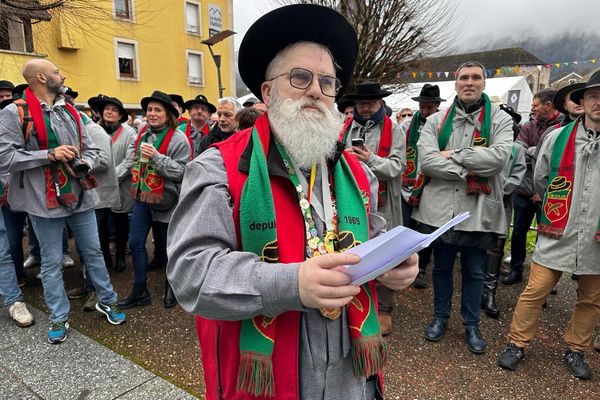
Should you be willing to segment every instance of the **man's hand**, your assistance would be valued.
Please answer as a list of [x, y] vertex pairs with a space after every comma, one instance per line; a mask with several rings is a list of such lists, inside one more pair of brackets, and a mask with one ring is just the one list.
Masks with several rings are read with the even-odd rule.
[[[60, 161], [66, 163], [74, 158], [78, 153], [77, 149], [73, 146], [69, 145], [61, 145], [54, 148], [53, 154], [49, 153], [48, 158], [51, 161]], [[51, 159], [52, 155], [54, 158], [54, 160]]]
[[365, 163], [369, 160], [371, 153], [369, 149], [368, 149], [366, 145], [363, 145], [363, 147], [360, 147], [352, 146], [352, 152], [356, 155], [359, 160]]
[[540, 203], [542, 202], [542, 198], [539, 193], [534, 193], [532, 197], [531, 198], [532, 202], [536, 203]]
[[443, 150], [445, 151], [440, 151], [440, 156], [446, 159], [450, 159], [453, 153], [453, 150]]
[[344, 265], [349, 265], [356, 264], [360, 261], [360, 257], [352, 254], [335, 254], [333, 253], [311, 258], [305, 261], [300, 265], [299, 274], [299, 292], [301, 301], [304, 306], [310, 308], [327, 308], [329, 309], [341, 307], [349, 303], [354, 296], [359, 293], [360, 287], [350, 284], [352, 280], [350, 276], [344, 273]]
[[418, 254], [413, 254], [403, 262], [403, 263], [379, 276], [376, 280], [387, 287], [393, 290], [400, 290], [406, 288], [413, 282], [417, 275], [419, 270], [418, 267]]

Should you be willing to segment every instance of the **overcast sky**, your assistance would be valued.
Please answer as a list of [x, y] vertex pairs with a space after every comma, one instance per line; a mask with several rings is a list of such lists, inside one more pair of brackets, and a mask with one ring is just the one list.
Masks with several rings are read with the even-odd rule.
[[[568, 30], [592, 31], [600, 34], [600, 25], [597, 20], [600, 13], [600, 1], [596, 0], [447, 0], [456, 5], [456, 15], [461, 21], [459, 26], [463, 27], [464, 31], [459, 40], [471, 41], [480, 36], [485, 42], [508, 35], [516, 35], [525, 34], [530, 32], [536, 35], [545, 35], [558, 33]], [[235, 36], [235, 44], [237, 49], [244, 33], [252, 23], [273, 6], [272, 0], [234, 0], [234, 30], [239, 34]]]

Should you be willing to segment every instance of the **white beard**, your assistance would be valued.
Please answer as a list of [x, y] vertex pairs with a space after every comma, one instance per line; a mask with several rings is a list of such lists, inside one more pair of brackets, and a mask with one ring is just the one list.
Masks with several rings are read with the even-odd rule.
[[[321, 101], [305, 98], [295, 101], [289, 98], [283, 99], [278, 96], [274, 87], [271, 88], [272, 102], [269, 107], [268, 114], [273, 133], [279, 142], [285, 149], [297, 167], [303, 169], [308, 169], [313, 165], [332, 157], [335, 153], [337, 141], [343, 125], [343, 120], [340, 115], [332, 109], [328, 109]], [[319, 111], [303, 109], [306, 104], [317, 107]]]

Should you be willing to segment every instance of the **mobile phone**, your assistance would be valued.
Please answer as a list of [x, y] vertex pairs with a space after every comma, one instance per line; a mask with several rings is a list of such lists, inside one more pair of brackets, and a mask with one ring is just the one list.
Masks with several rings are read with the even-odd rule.
[[351, 143], [353, 147], [357, 147], [362, 148], [364, 145], [364, 139], [362, 138], [353, 138], [351, 142]]

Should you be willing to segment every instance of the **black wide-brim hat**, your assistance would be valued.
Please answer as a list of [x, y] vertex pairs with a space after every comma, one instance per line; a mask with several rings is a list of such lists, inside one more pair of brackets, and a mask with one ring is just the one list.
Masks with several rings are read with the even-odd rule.
[[120, 100], [114, 97], [104, 97], [95, 101], [94, 105], [101, 117], [107, 104], [111, 104], [116, 106], [119, 110], [121, 117], [120, 122], [123, 123], [127, 121], [129, 114], [125, 108]]
[[388, 96], [392, 94], [392, 92], [386, 90], [382, 90], [379, 82], [368, 81], [364, 81], [356, 84], [354, 93], [346, 95], [346, 98], [353, 100], [365, 100], [380, 99]]
[[78, 97], [79, 93], [71, 88], [72, 87], [66, 87], [66, 89], [65, 94], [70, 96], [74, 99], [76, 99]]
[[338, 111], [343, 114], [345, 110], [348, 106], [350, 106], [354, 107], [357, 101], [349, 99], [347, 97], [343, 97], [338, 101], [336, 102]]
[[563, 114], [567, 115], [568, 113], [564, 106], [565, 101], [567, 98], [567, 96], [571, 97], [572, 92], [576, 90], [581, 89], [585, 87], [585, 82], [581, 82], [577, 83], [574, 83], [563, 87], [556, 92], [553, 98], [553, 106]]
[[194, 99], [186, 101], [184, 104], [184, 108], [188, 110], [189, 111], [194, 104], [201, 104], [207, 106], [211, 114], [215, 113], [218, 109], [211, 103], [208, 100], [205, 95], [199, 95], [194, 98]]
[[173, 106], [171, 98], [166, 93], [156, 90], [150, 95], [152, 96], [141, 98], [141, 106], [144, 112], [146, 112], [148, 104], [152, 101], [158, 102], [164, 105], [169, 112], [176, 118], [180, 117], [177, 109]]
[[266, 79], [265, 75], [267, 67], [276, 55], [287, 46], [300, 41], [315, 42], [328, 48], [332, 55], [335, 63], [340, 67], [336, 69], [336, 76], [341, 82], [341, 87], [336, 98], [341, 98], [351, 81], [358, 53], [358, 42], [355, 30], [346, 19], [336, 11], [328, 7], [311, 4], [293, 4], [276, 9], [260, 17], [248, 30], [241, 43], [238, 55], [238, 68], [243, 81], [257, 98], [262, 101], [261, 85]]
[[10, 90], [12, 92], [14, 89], [14, 84], [11, 82], [7, 80], [0, 80], [0, 89]]
[[183, 109], [185, 109], [185, 104], [184, 100], [182, 96], [178, 94], [168, 94], [172, 101], [176, 103]]
[[442, 102], [447, 100], [440, 98], [440, 90], [438, 85], [425, 84], [420, 91], [420, 95], [416, 97], [412, 97], [411, 99], [417, 102]]
[[600, 70], [598, 70], [590, 77], [588, 81], [583, 88], [578, 89], [570, 93], [570, 97], [573, 102], [580, 105], [580, 101], [584, 94], [585, 90], [595, 87], [600, 87]]

